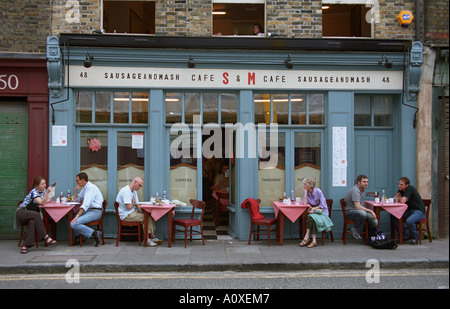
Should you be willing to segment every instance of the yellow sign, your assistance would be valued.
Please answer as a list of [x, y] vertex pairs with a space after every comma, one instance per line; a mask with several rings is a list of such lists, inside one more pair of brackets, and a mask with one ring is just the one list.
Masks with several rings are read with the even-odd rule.
[[411, 12], [409, 11], [400, 11], [400, 12], [397, 17], [398, 22], [399, 22], [402, 27], [406, 28], [410, 25], [414, 18]]

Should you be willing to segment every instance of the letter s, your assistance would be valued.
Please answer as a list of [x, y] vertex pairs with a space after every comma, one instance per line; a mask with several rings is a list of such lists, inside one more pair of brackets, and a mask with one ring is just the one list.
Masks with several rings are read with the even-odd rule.
[[223, 74], [223, 84], [227, 85], [229, 83], [228, 76], [229, 78], [229, 73], [225, 72]]

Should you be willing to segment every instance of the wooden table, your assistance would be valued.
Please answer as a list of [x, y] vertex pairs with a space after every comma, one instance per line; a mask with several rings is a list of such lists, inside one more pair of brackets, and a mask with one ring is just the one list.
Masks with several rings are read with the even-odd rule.
[[144, 247], [147, 247], [148, 231], [148, 219], [149, 213], [156, 222], [158, 220], [162, 217], [167, 213], [168, 215], [168, 247], [171, 248], [172, 236], [172, 231], [173, 211], [176, 206], [175, 204], [167, 204], [159, 206], [150, 204], [145, 204], [145, 202], [140, 204], [141, 209], [144, 210]]
[[[300, 217], [304, 214], [308, 206], [302, 203], [298, 204], [293, 203], [288, 205], [278, 201], [274, 201], [273, 204], [275, 215], [278, 221], [278, 225], [277, 223], [279, 237], [280, 245], [281, 247], [283, 244], [283, 236], [284, 220], [284, 216], [288, 217], [290, 221], [294, 223], [298, 219], [302, 220]], [[300, 239], [302, 236], [302, 231], [299, 231], [300, 235]], [[305, 224], [303, 224], [303, 230]]]
[[[408, 206], [407, 204], [399, 203], [377, 203], [374, 201], [364, 201], [365, 206], [370, 209], [375, 211], [375, 213], [378, 219], [378, 229], [380, 226], [380, 212], [383, 210], [387, 211], [398, 219], [399, 219], [398, 229], [399, 237], [399, 244], [403, 244], [403, 224], [404, 220], [402, 217], [405, 211], [407, 210]], [[393, 229], [391, 226], [391, 230]]]
[[[62, 203], [51, 202], [41, 205], [40, 208], [43, 209], [44, 219], [44, 223], [48, 232], [49, 226], [49, 216], [53, 219], [55, 223], [62, 219], [67, 213], [68, 219], [69, 243], [70, 246], [73, 246], [73, 231], [70, 225], [73, 218], [73, 213], [74, 213], [73, 209], [81, 205], [80, 203], [74, 203], [76, 202], [68, 203]], [[54, 234], [51, 236], [56, 238]]]

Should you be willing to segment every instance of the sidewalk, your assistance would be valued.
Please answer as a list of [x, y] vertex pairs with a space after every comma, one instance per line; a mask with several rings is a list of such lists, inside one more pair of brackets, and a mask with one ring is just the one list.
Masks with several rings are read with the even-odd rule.
[[76, 259], [80, 264], [80, 272], [141, 272], [174, 271], [274, 271], [330, 269], [367, 269], [366, 262], [370, 259], [378, 260], [382, 269], [423, 268], [449, 268], [449, 239], [428, 241], [424, 240], [421, 245], [413, 246], [405, 243], [394, 250], [374, 250], [359, 240], [349, 239], [345, 246], [340, 239], [335, 239], [334, 243], [327, 239], [324, 246], [320, 244], [314, 248], [299, 247], [299, 240], [285, 240], [283, 247], [273, 240], [271, 247], [267, 247], [267, 241], [252, 241], [250, 247], [247, 242], [225, 237], [221, 240], [207, 240], [203, 247], [200, 240], [195, 240], [184, 248], [184, 240], [178, 240], [168, 249], [166, 240], [159, 247], [139, 247], [135, 241], [120, 242], [119, 248], [115, 246], [115, 239], [105, 239], [105, 246], [93, 247], [93, 240], [88, 240], [82, 247], [76, 246], [70, 247], [67, 241], [62, 241], [55, 245], [47, 247], [40, 243], [38, 248], [32, 247], [28, 254], [21, 254], [16, 240], [0, 241], [0, 274], [27, 273], [66, 273], [71, 266], [66, 267], [66, 262], [70, 259]]

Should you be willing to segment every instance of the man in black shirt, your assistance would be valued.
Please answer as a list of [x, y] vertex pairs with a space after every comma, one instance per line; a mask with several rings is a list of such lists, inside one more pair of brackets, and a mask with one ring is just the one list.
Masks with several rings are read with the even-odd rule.
[[[400, 203], [404, 203], [408, 205], [407, 209], [401, 218], [405, 219], [405, 223], [408, 228], [409, 232], [409, 237], [411, 240], [411, 245], [417, 245], [419, 236], [416, 226], [416, 222], [417, 223], [426, 217], [426, 212], [424, 204], [422, 199], [416, 188], [410, 185], [410, 180], [406, 177], [401, 177], [399, 180], [398, 187], [399, 189], [395, 197], [397, 198]], [[398, 229], [398, 219], [391, 215], [391, 223], [393, 223], [397, 231]]]

